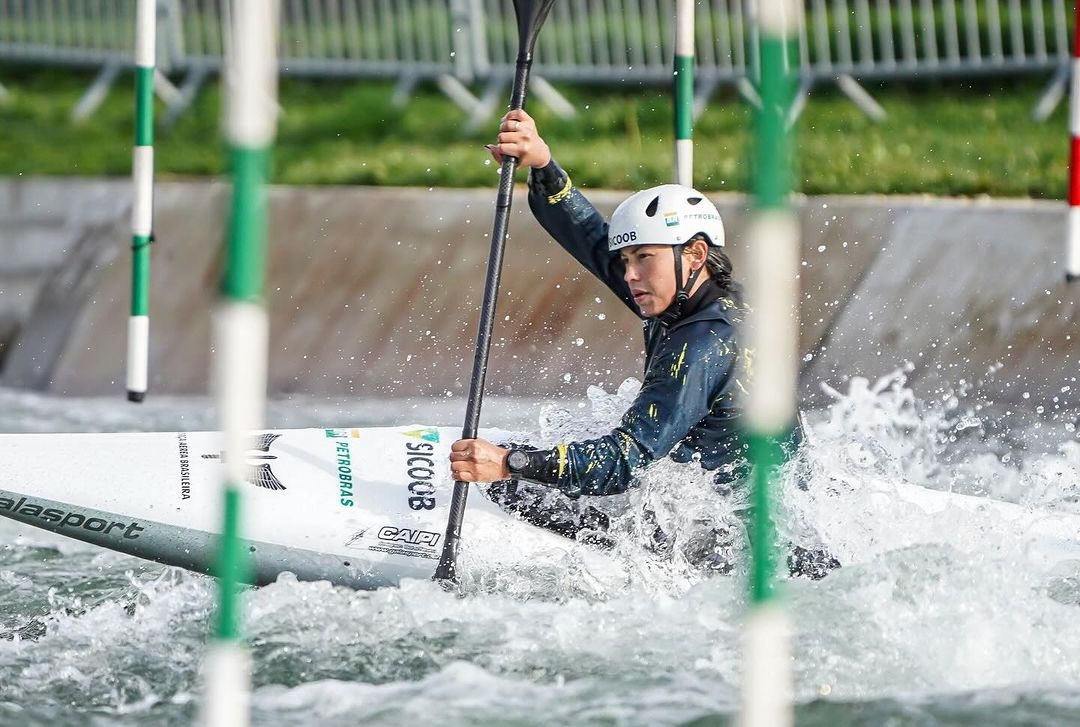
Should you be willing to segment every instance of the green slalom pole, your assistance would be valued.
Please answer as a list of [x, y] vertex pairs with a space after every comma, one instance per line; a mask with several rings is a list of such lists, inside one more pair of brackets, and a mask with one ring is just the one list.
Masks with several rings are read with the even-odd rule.
[[241, 615], [238, 591], [242, 583], [250, 582], [250, 565], [243, 541], [242, 488], [248, 478], [246, 452], [252, 446], [252, 434], [264, 426], [269, 321], [263, 301], [267, 228], [267, 179], [277, 111], [276, 35], [279, 5], [275, 0], [232, 0], [231, 49], [226, 76], [230, 80], [225, 123], [233, 180], [233, 197], [228, 227], [221, 298], [214, 317], [214, 381], [224, 440], [223, 524], [217, 573], [221, 590], [214, 639], [207, 654], [202, 723], [217, 726], [246, 725], [249, 721], [250, 663], [241, 638]]
[[695, 15], [694, 0], [677, 0], [676, 8], [674, 73], [675, 119], [675, 183], [693, 187], [693, 143], [692, 138], [694, 95], [694, 29]]
[[745, 727], [774, 727], [793, 724], [789, 621], [775, 587], [778, 556], [772, 505], [779, 467], [784, 461], [782, 443], [796, 422], [799, 244], [798, 222], [790, 203], [791, 175], [790, 146], [785, 119], [793, 98], [794, 84], [789, 61], [798, 57], [794, 45], [802, 3], [797, 0], [762, 0], [757, 4], [761, 66], [760, 93], [762, 104], [756, 115], [753, 186], [755, 209], [748, 236], [747, 296], [753, 310], [748, 324], [748, 349], [753, 352], [753, 372], [746, 404], [745, 433], [754, 474], [752, 485], [750, 611], [745, 632], [742, 707], [738, 722]]
[[136, 85], [135, 133], [133, 153], [132, 270], [131, 306], [128, 326], [126, 384], [128, 401], [141, 402], [145, 397], [148, 382], [149, 326], [150, 247], [152, 240], [154, 157], [153, 141], [154, 119], [154, 98], [153, 83], [155, 71], [156, 37], [156, 0], [137, 0], [135, 56]]

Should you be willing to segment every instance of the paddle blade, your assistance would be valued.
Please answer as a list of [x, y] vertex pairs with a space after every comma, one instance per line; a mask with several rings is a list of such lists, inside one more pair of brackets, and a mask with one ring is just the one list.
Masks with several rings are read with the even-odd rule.
[[519, 47], [518, 54], [519, 58], [530, 58], [532, 54], [538, 33], [555, 1], [553, 0], [514, 0], [514, 4], [519, 34]]

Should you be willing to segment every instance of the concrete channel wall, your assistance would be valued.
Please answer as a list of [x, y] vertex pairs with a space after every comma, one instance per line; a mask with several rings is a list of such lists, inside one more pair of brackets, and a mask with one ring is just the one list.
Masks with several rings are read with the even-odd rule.
[[[974, 385], [989, 398], [1063, 408], [1080, 406], [1080, 284], [1066, 286], [1060, 271], [1065, 205], [1050, 202], [867, 197], [815, 197], [799, 201], [803, 232], [802, 389], [807, 405], [821, 400], [822, 383], [841, 389], [852, 375], [875, 378], [907, 365], [915, 392], [928, 397]], [[455, 396], [467, 393], [494, 206], [494, 191], [341, 187], [275, 188], [271, 192], [271, 234], [268, 297], [271, 313], [270, 392], [339, 396]], [[73, 395], [122, 395], [129, 288], [130, 185], [124, 180], [0, 179], [0, 336], [1, 384]], [[641, 325], [609, 292], [577, 267], [532, 219], [519, 186], [504, 272], [487, 390], [524, 396], [580, 394], [589, 383], [612, 389], [627, 376], [640, 376]], [[150, 394], [205, 393], [210, 351], [210, 311], [216, 295], [228, 186], [216, 181], [159, 183], [155, 195], [156, 235], [152, 267]], [[737, 277], [744, 253], [745, 198], [719, 194]], [[626, 193], [602, 191], [589, 195], [608, 214]]]

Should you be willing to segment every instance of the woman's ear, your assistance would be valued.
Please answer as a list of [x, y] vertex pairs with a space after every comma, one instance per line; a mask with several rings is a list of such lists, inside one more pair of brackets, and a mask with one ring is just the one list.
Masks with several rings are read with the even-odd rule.
[[691, 258], [691, 264], [694, 269], [705, 265], [708, 253], [708, 243], [700, 239], [694, 239], [685, 249]]

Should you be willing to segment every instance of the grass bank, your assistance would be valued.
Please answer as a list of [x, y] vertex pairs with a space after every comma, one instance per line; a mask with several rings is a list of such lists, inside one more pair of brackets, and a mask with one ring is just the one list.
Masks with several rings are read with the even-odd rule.
[[[835, 89], [823, 87], [815, 92], [797, 125], [796, 188], [805, 193], [881, 193], [1064, 198], [1066, 187], [1068, 143], [1064, 105], [1045, 124], [1032, 121], [1029, 115], [1046, 78], [870, 87], [889, 115], [883, 123], [872, 122]], [[281, 85], [282, 116], [274, 165], [274, 181], [295, 184], [359, 184], [467, 187], [495, 185], [496, 172], [482, 147], [493, 133], [462, 134], [464, 114], [434, 88], [420, 87], [404, 109], [391, 106], [391, 81], [316, 81], [286, 78]], [[133, 84], [129, 75], [116, 85], [97, 115], [77, 126], [68, 117], [91, 77], [75, 71], [0, 66], [0, 80], [9, 95], [0, 105], [0, 175], [129, 175]], [[657, 88], [611, 89], [559, 87], [579, 111], [577, 119], [562, 122], [535, 101], [531, 109], [557, 156], [581, 186], [633, 189], [670, 179], [672, 160], [672, 112], [669, 98]], [[749, 174], [746, 163], [751, 111], [729, 88], [717, 92], [695, 126], [696, 184], [706, 190], [745, 190]], [[157, 132], [157, 167], [159, 178], [217, 175], [223, 169], [219, 87], [209, 84], [177, 125]]]

